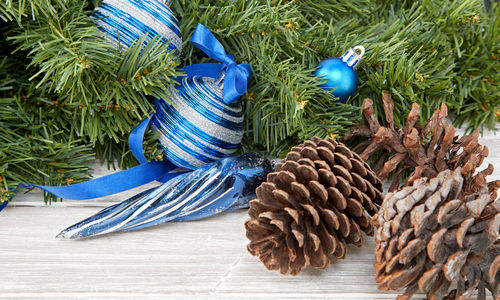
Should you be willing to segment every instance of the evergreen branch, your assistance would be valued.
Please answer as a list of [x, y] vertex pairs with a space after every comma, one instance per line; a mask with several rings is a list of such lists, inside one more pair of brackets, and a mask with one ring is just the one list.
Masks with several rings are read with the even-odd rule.
[[[170, 6], [179, 18], [184, 40], [188, 40], [199, 21], [213, 32], [238, 63], [250, 63], [254, 71], [247, 94], [242, 99], [246, 120], [246, 132], [241, 151], [256, 151], [280, 156], [293, 145], [313, 135], [328, 136], [341, 135], [347, 127], [360, 120], [359, 105], [366, 96], [375, 99], [377, 116], [383, 119], [380, 99], [384, 90], [391, 93], [395, 103], [395, 123], [400, 126], [414, 101], [420, 104], [423, 122], [442, 101], [446, 103], [457, 124], [467, 123], [470, 129], [485, 126], [495, 128], [495, 118], [500, 118], [499, 75], [499, 3], [489, 1], [486, 8], [483, 0], [434, 0], [400, 1], [372, 0], [347, 1], [305, 0], [297, 1], [263, 0], [174, 0]], [[0, 0], [0, 53], [7, 57], [0, 67], [0, 123], [0, 141], [0, 174], [6, 195], [23, 182], [63, 184], [70, 177], [76, 182], [89, 176], [84, 161], [93, 153], [111, 165], [116, 161], [123, 167], [135, 164], [126, 144], [126, 137], [136, 125], [153, 111], [152, 98], [167, 99], [178, 75], [178, 62], [157, 39], [144, 46], [142, 39], [124, 53], [106, 41], [89, 16], [99, 0], [80, 1], [72, 0]], [[331, 95], [320, 88], [321, 81], [313, 76], [315, 66], [326, 57], [340, 57], [350, 46], [364, 45], [367, 51], [358, 71], [360, 86], [355, 96], [347, 104], [337, 103]], [[181, 54], [182, 65], [211, 61], [205, 54], [186, 41]], [[149, 159], [162, 159], [162, 153], [156, 146], [156, 136], [149, 132], [144, 145]], [[61, 173], [50, 168], [54, 160]]]
[[51, 0], [39, 0], [35, 1], [27, 0], [2, 0], [0, 3], [0, 20], [5, 22], [14, 20], [20, 24], [23, 19], [28, 18], [34, 20], [38, 18], [38, 16], [47, 18], [57, 13], [56, 8], [52, 5]]
[[[10, 79], [16, 60], [5, 57], [0, 64], [0, 183], [1, 187], [0, 201], [10, 200], [16, 192], [25, 189], [28, 184], [64, 185], [83, 181], [89, 178], [88, 164], [93, 157], [91, 146], [84, 143], [73, 135], [69, 134], [57, 124], [53, 114], [44, 110], [40, 104], [42, 99], [36, 92], [33, 84], [30, 84], [20, 73], [15, 79]], [[46, 194], [46, 201], [56, 198]]]

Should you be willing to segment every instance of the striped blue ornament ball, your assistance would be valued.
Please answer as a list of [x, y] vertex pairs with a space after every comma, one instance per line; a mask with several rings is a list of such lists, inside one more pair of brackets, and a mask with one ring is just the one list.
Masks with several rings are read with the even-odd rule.
[[177, 166], [190, 169], [194, 169], [232, 154], [236, 151], [243, 137], [244, 120], [240, 101], [234, 101], [229, 105], [224, 103], [222, 96], [223, 80], [220, 78], [216, 79], [208, 77], [195, 76], [183, 78], [177, 92], [171, 90], [172, 94], [170, 100], [171, 104], [163, 100], [157, 100], [156, 114], [153, 118], [153, 129], [160, 132], [159, 140], [167, 159]]
[[146, 36], [145, 44], [154, 38], [159, 37], [162, 43], [170, 43], [169, 51], [176, 50], [180, 52], [182, 45], [182, 38], [176, 17], [164, 1], [152, 0], [105, 0], [94, 10], [93, 15], [94, 21], [100, 30], [104, 32], [107, 40], [125, 50], [141, 37]]

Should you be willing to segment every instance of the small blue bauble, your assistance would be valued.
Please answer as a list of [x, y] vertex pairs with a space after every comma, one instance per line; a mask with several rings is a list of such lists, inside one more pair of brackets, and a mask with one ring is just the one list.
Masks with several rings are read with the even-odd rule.
[[160, 37], [160, 41], [164, 43], [170, 43], [169, 51], [176, 50], [179, 54], [182, 44], [182, 40], [180, 31], [176, 17], [164, 1], [154, 0], [105, 0], [94, 10], [93, 17], [99, 29], [106, 34], [106, 39], [112, 43], [118, 45], [123, 50], [125, 50], [141, 37], [146, 36], [145, 44], [154, 38]]
[[[349, 49], [341, 58], [329, 58], [322, 61], [318, 66], [315, 72], [315, 76], [326, 79], [328, 80], [321, 85], [325, 90], [331, 91], [334, 96], [338, 97], [341, 102], [346, 102], [349, 97], [353, 96], [357, 89], [358, 85], [358, 77], [356, 73], [355, 68], [362, 57], [364, 53], [364, 49], [362, 46], [358, 46], [353, 49]], [[354, 50], [361, 50], [360, 55]]]
[[327, 79], [327, 81], [320, 86], [324, 87], [327, 90], [331, 90], [333, 95], [339, 98], [340, 102], [346, 102], [347, 99], [354, 94], [358, 86], [358, 77], [355, 71], [351, 68], [339, 58], [329, 58], [322, 61], [315, 72], [315, 76]]
[[223, 83], [223, 76], [216, 79], [208, 77], [192, 76], [194, 77], [184, 77], [177, 88], [177, 92], [171, 89], [172, 95], [170, 99], [171, 105], [164, 100], [158, 100], [155, 114], [152, 121], [153, 129], [160, 132], [159, 140], [167, 159], [177, 166], [190, 169], [194, 169], [232, 154], [236, 151], [242, 140], [244, 127], [241, 101], [235, 101], [230, 104], [225, 104], [222, 97]]

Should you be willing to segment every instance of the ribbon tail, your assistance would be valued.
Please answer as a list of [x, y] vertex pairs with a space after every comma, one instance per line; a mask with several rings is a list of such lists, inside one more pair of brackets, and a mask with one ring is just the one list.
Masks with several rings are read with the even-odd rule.
[[142, 122], [130, 133], [128, 141], [130, 150], [139, 163], [143, 164], [147, 163], [147, 159], [145, 157], [143, 153], [143, 141], [145, 132], [151, 122], [154, 115], [153, 113], [149, 118], [146, 119]]
[[6, 200], [5, 200], [1, 203], [0, 204], [0, 212], [8, 205], [8, 201]]
[[32, 185], [58, 197], [71, 200], [86, 200], [110, 195], [125, 191], [145, 184], [156, 180], [164, 182], [186, 171], [180, 169], [169, 161], [155, 162], [147, 162], [142, 149], [144, 135], [147, 128], [151, 122], [154, 113], [133, 130], [129, 137], [129, 146], [134, 156], [140, 163], [140, 165], [132, 168], [85, 182], [67, 186], [50, 186]]
[[58, 197], [71, 200], [86, 200], [110, 195], [125, 191], [156, 180], [160, 178], [166, 178], [176, 176], [180, 174], [171, 172], [178, 167], [167, 161], [160, 162], [151, 162], [109, 175], [92, 180], [68, 186], [49, 186], [33, 185]]
[[249, 65], [245, 64], [238, 65], [232, 64], [228, 66], [226, 71], [226, 75], [224, 79], [223, 100], [227, 105], [234, 101], [238, 99], [246, 92], [248, 79], [251, 75], [252, 71]]

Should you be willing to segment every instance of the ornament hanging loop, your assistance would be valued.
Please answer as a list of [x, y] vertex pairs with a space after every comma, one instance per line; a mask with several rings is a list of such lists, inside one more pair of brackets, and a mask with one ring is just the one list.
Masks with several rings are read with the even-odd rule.
[[221, 71], [215, 80], [215, 82], [214, 83], [222, 89], [224, 88], [224, 81], [226, 74], [226, 67], [223, 67]]
[[358, 45], [353, 48], [349, 48], [344, 54], [341, 58], [343, 62], [347, 64], [350, 68], [356, 69], [365, 52], [365, 48], [361, 45]]

